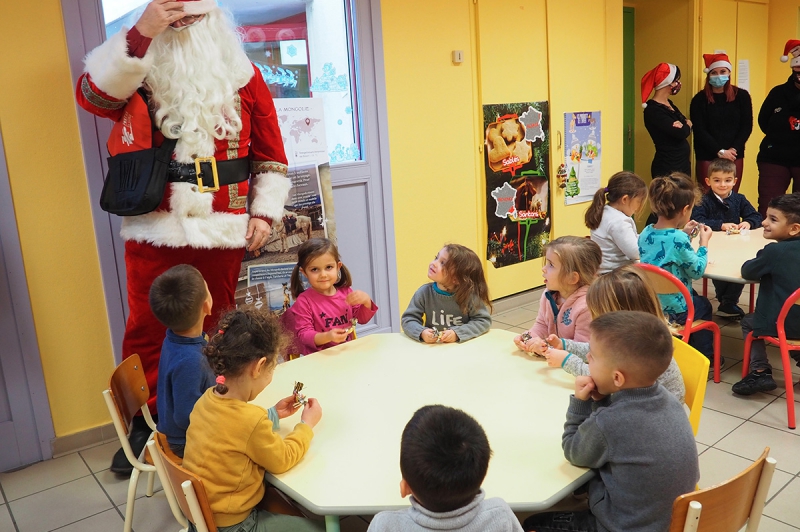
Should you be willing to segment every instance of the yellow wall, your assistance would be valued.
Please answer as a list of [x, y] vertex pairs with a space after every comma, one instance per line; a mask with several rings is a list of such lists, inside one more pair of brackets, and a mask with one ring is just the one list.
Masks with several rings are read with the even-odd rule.
[[784, 46], [787, 40], [800, 38], [800, 0], [768, 0], [769, 10], [768, 21], [769, 31], [766, 37], [767, 41], [767, 55], [766, 59], [767, 71], [767, 78], [766, 87], [769, 89], [786, 81], [791, 70], [789, 64], [780, 62], [779, 58], [783, 55]]
[[63, 436], [107, 423], [109, 418], [100, 394], [113, 367], [113, 359], [79, 136], [60, 5], [59, 0], [43, 0], [39, 2], [3, 2], [0, 12], [0, 29], [5, 45], [0, 48], [3, 81], [0, 85], [0, 119], [13, 199], [36, 331], [56, 436]]
[[[621, 65], [622, 0], [535, 1], [481, 0], [476, 4], [469, 0], [382, 2], [383, 31], [397, 250], [400, 305], [403, 309], [415, 290], [426, 281], [426, 265], [444, 242], [455, 241], [475, 249], [482, 257], [486, 246], [485, 189], [481, 148], [483, 144], [482, 104], [550, 100], [551, 176], [562, 160], [561, 152], [555, 150], [558, 130], [563, 138], [563, 112], [602, 110], [603, 179], [622, 168]], [[535, 260], [497, 270], [485, 262], [493, 299], [541, 285], [540, 261]], [[565, 207], [563, 194], [557, 187], [552, 195], [554, 236], [589, 233], [581, 221], [587, 204]], [[567, 32], [564, 20], [570, 20], [577, 11], [589, 23], [587, 31]], [[435, 125], [430, 129], [423, 127], [422, 118], [441, 118], [446, 125], [445, 133]], [[450, 53], [458, 48], [467, 51], [463, 65], [452, 65]], [[591, 60], [580, 60], [575, 52], [591, 50]], [[414, 28], [414, 38], [409, 37], [408, 28]]]

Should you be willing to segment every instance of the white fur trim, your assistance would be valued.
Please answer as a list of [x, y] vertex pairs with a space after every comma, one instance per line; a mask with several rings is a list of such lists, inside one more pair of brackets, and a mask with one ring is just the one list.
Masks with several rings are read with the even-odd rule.
[[275, 220], [281, 219], [288, 194], [292, 186], [291, 180], [281, 173], [275, 172], [267, 172], [258, 174], [251, 179], [252, 199], [250, 206], [250, 214], [258, 216], [265, 216]]
[[153, 59], [151, 54], [147, 54], [141, 59], [128, 56], [127, 36], [128, 28], [124, 28], [86, 55], [84, 71], [88, 73], [93, 83], [102, 91], [110, 96], [119, 100], [127, 100], [141, 86], [145, 77], [152, 67]]
[[790, 62], [790, 65], [791, 67], [800, 66], [800, 56], [796, 56], [798, 57], [793, 57]]
[[705, 70], [704, 68], [704, 72], [707, 73], [716, 68], [724, 67], [731, 71], [732, 71], [732, 65], [730, 62], [726, 61], [718, 61], [711, 63]]
[[184, 7], [184, 13], [187, 15], [193, 15], [206, 14], [218, 6], [215, 0], [201, 0], [191, 1], [182, 0]]
[[646, 102], [641, 104], [642, 106], [642, 108], [646, 108], [647, 107], [647, 103]]
[[787, 62], [789, 58], [788, 57], [787, 55], [784, 55], [780, 57], [780, 61], [785, 63], [786, 62]]
[[676, 66], [672, 64], [668, 64], [670, 71], [669, 75], [660, 83], [655, 86], [653, 89], [658, 90], [665, 87], [669, 85], [674, 81], [677, 70]]

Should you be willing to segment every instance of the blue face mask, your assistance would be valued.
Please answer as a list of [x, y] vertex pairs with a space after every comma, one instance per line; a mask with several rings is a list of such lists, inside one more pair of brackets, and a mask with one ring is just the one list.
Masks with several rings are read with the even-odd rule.
[[709, 76], [709, 83], [714, 87], [718, 88], [722, 87], [729, 81], [730, 77], [727, 75], [720, 75], [718, 76]]

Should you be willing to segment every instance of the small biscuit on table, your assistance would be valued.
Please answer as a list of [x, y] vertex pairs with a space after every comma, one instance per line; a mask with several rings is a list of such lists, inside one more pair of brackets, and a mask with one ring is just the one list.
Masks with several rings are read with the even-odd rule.
[[518, 140], [521, 134], [520, 128], [520, 124], [515, 120], [510, 120], [502, 123], [502, 135], [504, 139], [508, 142], [512, 142]]

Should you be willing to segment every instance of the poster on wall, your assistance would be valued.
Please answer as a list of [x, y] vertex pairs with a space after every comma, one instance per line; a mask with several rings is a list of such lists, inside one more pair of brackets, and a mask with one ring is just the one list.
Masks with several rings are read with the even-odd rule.
[[541, 257], [543, 246], [549, 241], [551, 223], [549, 173], [549, 110], [548, 101], [483, 105], [484, 127], [484, 156], [486, 183], [486, 210], [488, 231], [487, 258], [496, 268], [503, 267]]
[[566, 175], [559, 175], [559, 186], [565, 191], [565, 204], [569, 205], [591, 201], [595, 193], [601, 185], [601, 111], [583, 112], [564, 113], [565, 126], [564, 159], [566, 167]]
[[294, 302], [287, 288], [292, 269], [297, 260], [297, 248], [309, 238], [326, 237], [336, 241], [335, 230], [333, 199], [324, 122], [322, 101], [314, 98], [298, 98], [294, 99], [274, 99], [275, 105], [288, 163], [287, 176], [292, 183], [281, 220], [273, 220], [271, 237], [263, 247], [252, 252], [246, 252], [240, 271], [240, 280], [246, 281], [247, 288], [259, 287], [249, 290], [240, 288], [241, 303], [246, 306], [267, 303], [272, 310], [281, 313]]

